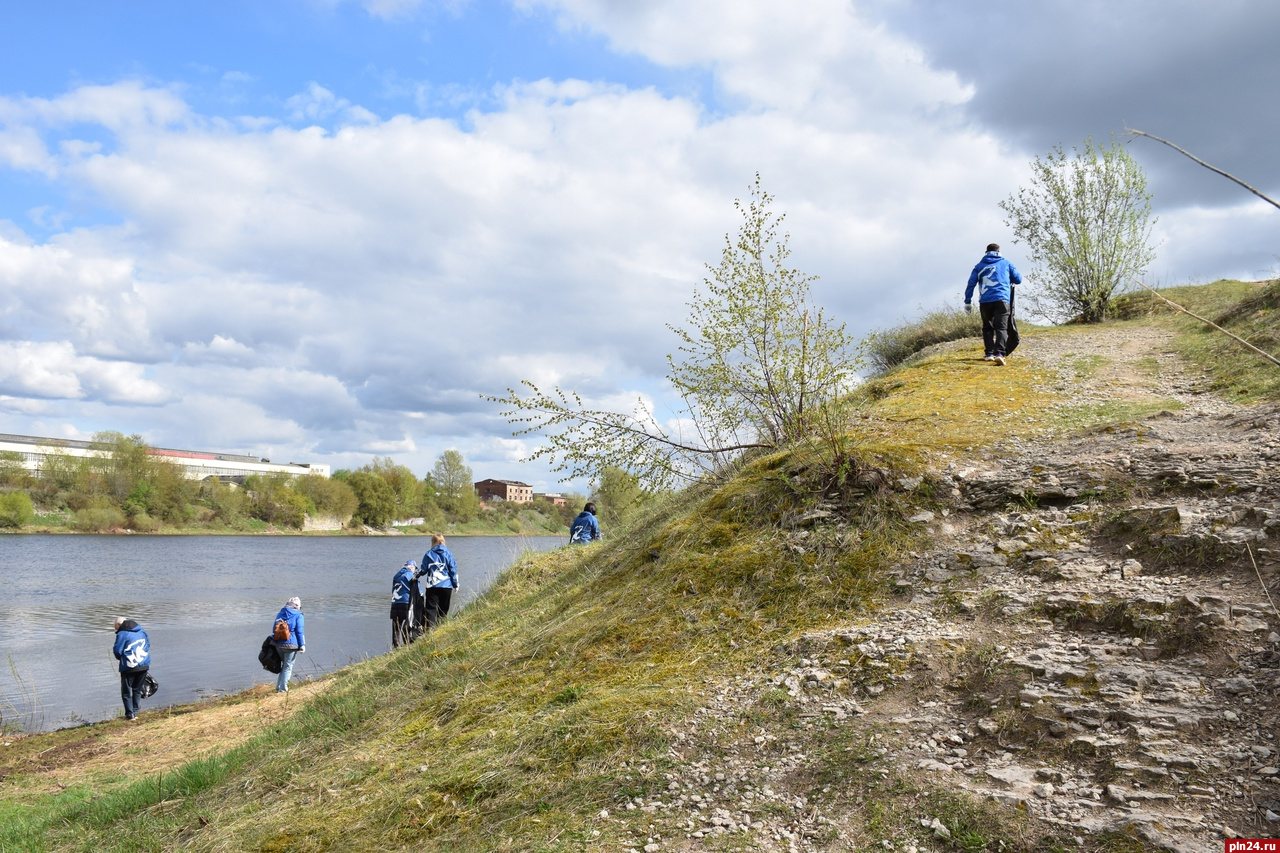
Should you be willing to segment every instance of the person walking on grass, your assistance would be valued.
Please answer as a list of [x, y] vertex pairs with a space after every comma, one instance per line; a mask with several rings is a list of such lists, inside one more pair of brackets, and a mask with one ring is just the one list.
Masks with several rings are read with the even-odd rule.
[[455, 558], [446, 546], [443, 534], [433, 534], [431, 538], [432, 546], [423, 557], [420, 573], [424, 605], [426, 629], [430, 630], [448, 614], [452, 593], [459, 586]]
[[603, 538], [596, 515], [596, 505], [592, 502], [587, 502], [583, 510], [574, 520], [570, 527], [570, 544], [586, 544]]
[[392, 578], [392, 601], [390, 615], [392, 626], [392, 639], [393, 649], [408, 644], [410, 637], [410, 609], [417, 572], [417, 564], [410, 559]]
[[147, 634], [136, 621], [118, 616], [114, 621], [115, 637], [112, 654], [119, 662], [119, 671], [121, 679], [121, 692], [126, 720], [135, 720], [139, 712], [143, 688], [151, 662], [149, 638]]
[[273, 638], [281, 660], [281, 670], [277, 677], [276, 692], [287, 692], [292, 669], [297, 655], [305, 652], [304, 619], [301, 602], [298, 597], [291, 597], [277, 614], [273, 623]]
[[1004, 366], [1009, 352], [1009, 328], [1013, 295], [1013, 286], [1022, 283], [1022, 278], [1016, 267], [1001, 255], [999, 244], [992, 243], [987, 246], [985, 255], [973, 269], [967, 283], [964, 302], [966, 312], [972, 312], [972, 297], [976, 285], [982, 321], [984, 348], [984, 361], [992, 361], [998, 366]]

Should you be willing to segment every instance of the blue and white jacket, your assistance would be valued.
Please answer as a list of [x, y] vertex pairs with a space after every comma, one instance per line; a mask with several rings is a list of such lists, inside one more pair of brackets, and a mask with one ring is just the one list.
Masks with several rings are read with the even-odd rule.
[[974, 268], [968, 280], [964, 301], [966, 305], [971, 303], [973, 291], [977, 285], [980, 304], [1003, 301], [1011, 302], [1011, 285], [1022, 284], [1022, 278], [1016, 267], [997, 252], [988, 252]]
[[406, 605], [410, 604], [412, 583], [417, 576], [417, 565], [410, 559], [394, 576], [392, 582], [392, 604]]
[[278, 613], [272, 621], [272, 630], [277, 622], [282, 619], [289, 625], [290, 637], [287, 641], [274, 641], [277, 648], [287, 650], [297, 649], [305, 645], [304, 628], [304, 617], [302, 612], [286, 605]]
[[150, 663], [149, 636], [134, 620], [126, 619], [117, 630], [112, 654], [119, 662], [120, 673], [145, 671], [149, 669]]
[[457, 589], [459, 585], [455, 559], [446, 546], [441, 544], [433, 546], [423, 557], [421, 570], [419, 574], [424, 588], [444, 588]]
[[597, 519], [593, 513], [584, 510], [574, 520], [570, 529], [570, 544], [585, 544], [595, 540], [601, 540], [602, 536]]

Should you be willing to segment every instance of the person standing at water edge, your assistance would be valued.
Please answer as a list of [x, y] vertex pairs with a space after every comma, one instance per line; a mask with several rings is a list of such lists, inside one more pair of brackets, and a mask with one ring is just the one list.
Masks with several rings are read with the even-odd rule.
[[602, 536], [596, 516], [596, 505], [592, 502], [587, 502], [583, 510], [574, 520], [570, 528], [570, 544], [585, 544], [602, 539]]
[[[277, 649], [280, 655], [282, 667], [277, 679], [276, 692], [287, 692], [289, 681], [296, 656], [300, 653], [305, 653], [304, 618], [300, 599], [292, 596], [280, 610], [273, 621], [273, 634]], [[284, 627], [279, 626], [283, 621]]]
[[126, 721], [136, 719], [139, 709], [143, 686], [151, 662], [149, 639], [148, 634], [133, 620], [118, 616], [114, 622], [115, 636], [113, 655], [119, 662], [119, 669], [121, 680], [121, 691]]
[[417, 575], [417, 564], [410, 559], [394, 574], [392, 582], [392, 601], [390, 615], [392, 626], [392, 643], [394, 649], [409, 642], [409, 625], [410, 607], [413, 591], [413, 583]]
[[1001, 255], [999, 244], [992, 243], [987, 246], [985, 255], [972, 270], [965, 292], [965, 311], [971, 312], [973, 291], [977, 285], [979, 296], [979, 304], [982, 320], [985, 361], [992, 361], [998, 366], [1003, 366], [1008, 352], [1008, 329], [1013, 286], [1023, 281], [1015, 266]]
[[446, 546], [444, 536], [440, 534], [432, 534], [432, 546], [423, 557], [421, 572], [426, 623], [427, 629], [433, 628], [449, 611], [452, 591], [459, 587], [455, 559]]

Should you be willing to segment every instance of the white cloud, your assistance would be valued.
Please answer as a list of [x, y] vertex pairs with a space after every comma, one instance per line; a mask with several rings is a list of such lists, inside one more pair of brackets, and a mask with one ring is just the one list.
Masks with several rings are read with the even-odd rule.
[[295, 122], [316, 122], [326, 120], [336, 116], [349, 123], [368, 123], [377, 120], [374, 114], [363, 108], [354, 105], [346, 99], [339, 97], [329, 90], [312, 81], [305, 91], [287, 99], [284, 104], [290, 111], [290, 118]]
[[392, 19], [406, 16], [415, 11], [422, 5], [422, 0], [362, 0], [362, 5], [372, 16], [384, 19]]
[[516, 5], [528, 9], [547, 8], [557, 13], [566, 28], [582, 27], [604, 34], [619, 51], [638, 53], [659, 64], [671, 66], [708, 66], [716, 72], [717, 82], [731, 95], [756, 108], [774, 109], [841, 126], [877, 120], [896, 124], [903, 114], [961, 103], [973, 93], [952, 73], [930, 69], [919, 46], [889, 32], [883, 26], [861, 17], [849, 0], [811, 0], [802, 4], [782, 4], [760, 0], [662, 0], [646, 3], [623, 3], [606, 0], [521, 0]]
[[[38, 214], [42, 229], [80, 220], [62, 197], [95, 199], [118, 225], [83, 224], [37, 241], [12, 226], [0, 231], [0, 399], [8, 431], [24, 432], [56, 422], [110, 423], [168, 446], [206, 446], [358, 466], [369, 454], [392, 455], [422, 474], [445, 447], [505, 467], [531, 448], [478, 399], [529, 379], [629, 409], [639, 396], [662, 419], [682, 428], [661, 379], [675, 342], [665, 324], [682, 324], [695, 286], [739, 222], [732, 206], [758, 172], [788, 218], [796, 267], [821, 276], [814, 295], [859, 335], [954, 299], [986, 242], [1009, 242], [996, 203], [1025, 179], [1028, 155], [1003, 145], [961, 115], [973, 91], [917, 47], [836, 0], [786, 7], [762, 1], [625, 3], [582, 0], [522, 0], [522, 9], [558, 15], [564, 27], [602, 34], [614, 47], [668, 68], [705, 68], [722, 98], [713, 108], [690, 95], [600, 81], [549, 79], [501, 82], [462, 120], [398, 115], [383, 119], [316, 82], [287, 102], [281, 115], [205, 118], [171, 89], [132, 82], [76, 88], [55, 99], [0, 98], [0, 163], [57, 182]], [[1249, 245], [1266, 245], [1266, 220], [1247, 210], [1231, 210], [1219, 221], [1187, 214], [1164, 219], [1169, 270], [1241, 266], [1206, 249], [1230, 245], [1229, 230], [1245, 221]], [[365, 7], [380, 17], [411, 14], [413, 4], [381, 1]], [[503, 475], [548, 480], [508, 467]]]
[[172, 392], [147, 379], [141, 366], [119, 362], [112, 362], [78, 355], [70, 343], [0, 342], [0, 393], [43, 399], [95, 400], [110, 404], [159, 405], [172, 400]]

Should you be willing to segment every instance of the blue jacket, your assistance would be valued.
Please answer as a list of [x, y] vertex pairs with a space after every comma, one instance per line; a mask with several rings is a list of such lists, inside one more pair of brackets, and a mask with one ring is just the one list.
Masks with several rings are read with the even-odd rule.
[[975, 285], [979, 286], [979, 304], [1003, 301], [1011, 302], [1011, 284], [1022, 284], [1022, 277], [1014, 266], [997, 252], [988, 252], [974, 268], [969, 278], [965, 294], [965, 304], [970, 304]]
[[304, 630], [304, 617], [302, 612], [285, 605], [272, 621], [273, 630], [276, 622], [282, 619], [288, 623], [290, 631], [290, 638], [286, 641], [275, 641], [277, 648], [288, 650], [300, 648], [305, 645]]
[[436, 545], [427, 551], [422, 560], [422, 566], [420, 574], [424, 588], [434, 588], [441, 587], [455, 589], [459, 586], [455, 559], [445, 545]]
[[399, 604], [406, 605], [410, 603], [412, 583], [417, 575], [417, 566], [412, 561], [408, 561], [393, 577], [392, 586], [392, 604]]
[[594, 514], [584, 510], [574, 520], [571, 526], [570, 544], [586, 544], [592, 541], [601, 539], [602, 537], [598, 522]]
[[149, 636], [134, 620], [129, 619], [124, 621], [117, 630], [113, 650], [114, 657], [119, 660], [119, 669], [120, 673], [146, 671], [150, 665]]

